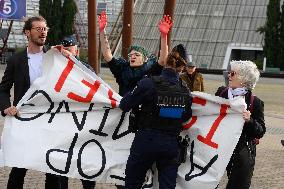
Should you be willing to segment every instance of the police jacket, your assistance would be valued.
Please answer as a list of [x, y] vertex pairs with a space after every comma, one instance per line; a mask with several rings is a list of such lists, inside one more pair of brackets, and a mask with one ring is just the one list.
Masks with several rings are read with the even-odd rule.
[[125, 111], [128, 111], [132, 108], [141, 105], [141, 110], [139, 114], [139, 118], [138, 125], [139, 128], [151, 128], [155, 129], [162, 130], [171, 134], [178, 134], [182, 129], [182, 122], [187, 121], [191, 117], [192, 113], [191, 109], [192, 99], [189, 89], [182, 85], [182, 84], [174, 70], [166, 68], [167, 69], [163, 69], [161, 76], [146, 77], [139, 81], [134, 89], [126, 94], [122, 99], [120, 103], [120, 108]]
[[156, 75], [160, 75], [161, 72], [163, 67], [158, 64], [156, 57], [153, 57], [148, 59], [148, 61], [141, 66], [139, 67], [131, 67], [129, 62], [122, 58], [114, 58], [109, 62], [106, 64], [109, 66], [110, 70], [114, 76], [119, 86], [119, 94], [123, 96], [124, 95], [129, 91], [133, 89], [137, 84], [138, 81], [142, 79], [145, 75], [151, 74]]

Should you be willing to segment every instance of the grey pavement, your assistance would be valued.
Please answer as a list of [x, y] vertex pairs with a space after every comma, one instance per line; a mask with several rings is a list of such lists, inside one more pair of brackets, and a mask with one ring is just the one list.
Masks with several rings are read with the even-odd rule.
[[[261, 98], [265, 103], [265, 117], [267, 129], [265, 136], [261, 139], [260, 143], [257, 147], [257, 152], [256, 163], [251, 189], [284, 189], [284, 147], [280, 144], [281, 139], [284, 139], [284, 79], [261, 78], [255, 90], [255, 94]], [[44, 173], [29, 170], [25, 179], [24, 189], [44, 189]], [[207, 93], [214, 94], [215, 90], [224, 83], [222, 75], [216, 75], [204, 74], [205, 84], [205, 89]], [[101, 71], [100, 77], [109, 84], [114, 89], [118, 92], [118, 87], [108, 68], [102, 68]], [[10, 168], [6, 167], [1, 169], [0, 170], [0, 189], [5, 189], [9, 173]], [[77, 179], [69, 179], [69, 189], [81, 189], [82, 187], [81, 182]], [[117, 188], [110, 184], [97, 184], [96, 189]], [[226, 176], [223, 176], [219, 188], [224, 189], [226, 182]], [[0, 64], [0, 77], [2, 78], [5, 66]], [[4, 119], [0, 116], [0, 133], [2, 132]]]

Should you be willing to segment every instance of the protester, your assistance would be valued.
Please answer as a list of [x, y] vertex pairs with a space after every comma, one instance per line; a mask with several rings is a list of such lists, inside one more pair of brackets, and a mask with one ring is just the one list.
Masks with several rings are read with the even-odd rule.
[[[118, 84], [119, 88], [119, 94], [123, 96], [127, 92], [131, 90], [135, 87], [137, 83], [143, 76], [147, 74], [154, 75], [160, 75], [164, 65], [168, 52], [167, 39], [167, 35], [172, 25], [171, 17], [165, 15], [159, 23], [159, 28], [161, 35], [161, 44], [160, 57], [157, 63], [156, 58], [147, 58], [147, 51], [143, 47], [134, 45], [129, 47], [128, 52], [128, 60], [121, 58], [114, 58], [111, 51], [107, 38], [105, 29], [107, 24], [107, 18], [106, 13], [104, 10], [98, 18], [100, 35], [101, 49], [103, 56], [116, 80]], [[139, 107], [133, 107], [132, 114], [132, 123], [137, 121], [136, 120], [139, 116]], [[122, 186], [118, 185], [117, 188], [123, 188]], [[131, 128], [132, 132], [136, 129]]]
[[251, 183], [251, 179], [253, 175], [256, 153], [256, 139], [260, 139], [264, 134], [266, 130], [264, 118], [264, 103], [257, 97], [252, 94], [252, 91], [256, 85], [260, 75], [256, 65], [250, 61], [232, 61], [230, 63], [231, 69], [228, 73], [229, 83], [229, 87], [220, 87], [217, 91], [215, 95], [225, 98], [230, 99], [234, 98], [238, 96], [243, 96], [247, 105], [247, 109], [243, 110], [243, 117], [245, 121], [240, 138], [234, 151], [226, 170], [227, 170], [228, 179], [229, 179], [226, 189], [249, 189]]
[[[62, 41], [62, 48], [59, 48], [62, 54], [67, 57], [71, 55], [75, 56], [77, 60], [78, 59], [79, 61], [79, 52], [78, 43], [74, 35], [70, 35], [65, 37], [64, 37]], [[96, 182], [94, 181], [85, 180], [81, 179], [82, 184], [84, 189], [93, 189], [95, 188]], [[68, 177], [62, 176], [61, 177], [61, 189], [68, 189]], [[92, 71], [94, 72], [94, 71], [90, 65], [86, 63], [81, 61], [82, 63], [83, 64]]]
[[[23, 27], [23, 32], [28, 40], [28, 46], [22, 51], [13, 55], [8, 61], [6, 69], [4, 75], [0, 84], [0, 108], [2, 116], [14, 116], [18, 114], [18, 111], [16, 107], [17, 104], [36, 79], [42, 75], [42, 64], [43, 54], [47, 51], [44, 47], [47, 35], [48, 29], [46, 21], [42, 16], [28, 18]], [[7, 189], [23, 189], [24, 179], [27, 169], [21, 168], [13, 167], [10, 173], [8, 182]], [[46, 176], [45, 189], [53, 189], [60, 188], [59, 181], [59, 176], [53, 175], [46, 172]], [[10, 99], [10, 91], [12, 88], [14, 84], [14, 100], [12, 106]]]
[[125, 171], [125, 185], [126, 189], [141, 188], [145, 178], [147, 170], [151, 168], [152, 165], [155, 161], [158, 171], [160, 188], [174, 189], [176, 185], [176, 181], [179, 162], [179, 149], [178, 138], [179, 134], [182, 129], [182, 122], [187, 120], [192, 116], [191, 108], [192, 98], [190, 92], [187, 87], [183, 86], [181, 81], [179, 79], [179, 73], [186, 64], [184, 60], [176, 53], [170, 53], [168, 56], [165, 67], [162, 71], [161, 76], [157, 76], [147, 77], [138, 82], [134, 90], [128, 92], [122, 99], [120, 103], [120, 108], [124, 111], [128, 111], [132, 108], [141, 105], [141, 110], [138, 122], [138, 130], [135, 135], [131, 148]]
[[[167, 39], [167, 35], [169, 31], [172, 26], [172, 22], [170, 17], [165, 15], [158, 25], [161, 37], [161, 44], [160, 55], [158, 61], [154, 58], [147, 57], [147, 51], [143, 47], [134, 45], [129, 47], [128, 53], [128, 60], [121, 58], [114, 58], [111, 51], [107, 38], [105, 29], [107, 24], [107, 17], [105, 11], [98, 17], [99, 26], [101, 47], [103, 56], [116, 80], [118, 84], [119, 88], [119, 93], [122, 97], [127, 92], [134, 89], [138, 81], [142, 79], [144, 75], [160, 75], [166, 60], [168, 52]], [[129, 131], [134, 132], [136, 131], [136, 121], [139, 116], [139, 107], [137, 106], [132, 109], [130, 116]]]
[[134, 45], [129, 48], [128, 52], [129, 52], [128, 56], [129, 60], [126, 60], [122, 58], [114, 58], [111, 51], [107, 38], [105, 30], [107, 23], [107, 17], [105, 12], [102, 12], [101, 16], [98, 17], [100, 36], [101, 48], [103, 56], [116, 80], [119, 86], [119, 94], [123, 96], [127, 91], [131, 90], [135, 87], [137, 83], [144, 75], [149, 74], [156, 75], [160, 75], [162, 69], [165, 63], [166, 58], [168, 53], [167, 40], [167, 36], [168, 32], [172, 25], [171, 17], [165, 16], [159, 23], [159, 28], [161, 35], [161, 45], [160, 56], [158, 62], [154, 59], [147, 59], [147, 51], [143, 47]]
[[182, 73], [180, 76], [180, 77], [186, 84], [188, 88], [190, 88], [191, 91], [197, 91], [204, 92], [204, 85], [203, 78], [202, 74], [196, 71], [196, 66], [194, 62], [193, 62], [191, 57], [190, 57], [186, 66], [186, 72]]

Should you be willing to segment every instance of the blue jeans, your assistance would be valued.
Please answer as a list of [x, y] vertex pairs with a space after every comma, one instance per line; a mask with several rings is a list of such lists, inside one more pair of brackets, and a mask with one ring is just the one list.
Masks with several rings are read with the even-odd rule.
[[125, 183], [125, 188], [130, 189], [141, 189], [142, 185], [145, 180], [146, 172], [151, 168], [153, 163], [155, 162], [157, 166], [158, 171], [159, 189], [174, 189], [176, 185], [176, 182], [178, 167], [179, 166], [178, 161], [179, 147], [178, 143], [177, 136], [167, 134], [161, 131], [153, 129], [140, 129], [136, 134], [130, 150], [130, 154], [127, 162], [125, 174], [126, 174]]

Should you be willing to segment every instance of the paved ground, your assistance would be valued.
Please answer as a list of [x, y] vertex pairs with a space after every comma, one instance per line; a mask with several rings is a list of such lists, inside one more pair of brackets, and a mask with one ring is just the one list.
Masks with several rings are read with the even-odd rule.
[[[284, 189], [284, 147], [280, 145], [280, 140], [284, 138], [284, 79], [279, 79], [261, 78], [254, 92], [258, 96], [265, 102], [265, 115], [267, 130], [265, 137], [261, 139], [261, 143], [257, 146], [257, 152], [256, 165], [252, 183], [252, 189]], [[44, 189], [44, 174], [36, 171], [29, 171], [25, 179], [24, 189]], [[213, 94], [218, 86], [223, 85], [223, 80], [222, 76], [216, 75], [204, 75], [205, 81], [206, 92]], [[108, 69], [102, 68], [100, 76], [115, 89], [117, 90], [117, 86], [113, 78]], [[4, 189], [6, 186], [8, 176], [10, 168], [5, 167], [5, 168], [0, 169], [0, 189]], [[69, 179], [69, 189], [82, 189], [81, 182], [76, 179]], [[101, 189], [105, 188], [110, 189], [115, 187], [111, 185], [102, 184], [98, 184], [96, 189], [100, 188]], [[219, 185], [221, 189], [225, 188], [226, 178], [224, 177]], [[2, 132], [3, 124], [3, 119], [1, 116], [0, 121], [0, 133]], [[4, 66], [0, 64], [0, 76], [2, 78]]]

